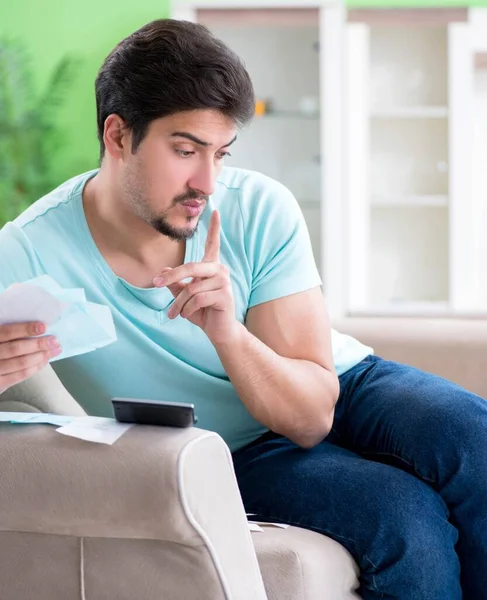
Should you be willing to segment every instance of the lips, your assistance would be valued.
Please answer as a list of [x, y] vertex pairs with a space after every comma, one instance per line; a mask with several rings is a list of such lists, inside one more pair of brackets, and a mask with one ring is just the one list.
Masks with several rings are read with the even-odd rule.
[[195, 208], [200, 208], [203, 204], [204, 206], [205, 201], [201, 200], [200, 201], [196, 200], [187, 200], [189, 201], [182, 202], [182, 205]]

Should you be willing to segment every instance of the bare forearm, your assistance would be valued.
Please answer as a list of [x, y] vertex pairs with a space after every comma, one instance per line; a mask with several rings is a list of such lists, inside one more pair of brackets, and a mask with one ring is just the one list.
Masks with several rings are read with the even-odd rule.
[[236, 333], [230, 340], [215, 346], [224, 367], [237, 392], [252, 416], [273, 431], [284, 435], [303, 447], [310, 447], [324, 439], [330, 430], [339, 389], [336, 375], [317, 364], [309, 361], [282, 357], [254, 336], [243, 325], [237, 328]]

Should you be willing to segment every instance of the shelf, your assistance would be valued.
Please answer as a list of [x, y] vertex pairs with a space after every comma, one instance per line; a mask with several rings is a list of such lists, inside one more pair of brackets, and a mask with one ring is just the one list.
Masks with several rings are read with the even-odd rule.
[[371, 200], [371, 206], [374, 207], [395, 207], [394, 206], [407, 208], [408, 207], [448, 207], [448, 196], [444, 195], [430, 195], [412, 195], [390, 196], [373, 196]]
[[307, 113], [296, 110], [277, 110], [275, 111], [271, 111], [262, 115], [256, 115], [254, 120], [266, 119], [270, 118], [283, 119], [297, 119], [316, 120], [320, 119], [320, 113]]
[[437, 302], [417, 302], [391, 303], [380, 306], [371, 307], [353, 311], [350, 316], [357, 317], [400, 316], [444, 316], [452, 312], [449, 302], [443, 302], [439, 301]]
[[418, 106], [416, 107], [402, 107], [379, 109], [373, 109], [371, 112], [371, 117], [378, 119], [414, 119], [418, 118], [425, 119], [442, 119], [448, 117], [448, 106]]

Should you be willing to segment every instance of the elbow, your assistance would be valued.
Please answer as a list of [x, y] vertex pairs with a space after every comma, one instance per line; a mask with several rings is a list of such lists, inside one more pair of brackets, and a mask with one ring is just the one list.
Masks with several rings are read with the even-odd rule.
[[280, 433], [300, 447], [304, 449], [311, 449], [325, 440], [331, 431], [333, 424], [335, 412], [335, 406], [340, 394], [340, 387], [338, 377], [328, 371], [323, 370], [325, 378], [319, 388], [318, 393], [314, 394], [309, 400], [308, 409], [302, 412], [297, 417], [296, 412], [287, 422]]
[[305, 449], [311, 449], [317, 446], [325, 440], [331, 429], [331, 425], [329, 428], [312, 434], [297, 436], [297, 440], [293, 440], [300, 448]]
[[332, 429], [334, 414], [334, 409], [329, 413], [328, 413], [320, 419], [315, 420], [312, 426], [305, 429], [303, 427], [298, 431], [294, 431], [293, 434], [288, 436], [295, 444], [304, 449], [311, 449], [324, 441]]
[[324, 439], [320, 439], [316, 441], [311, 440], [311, 441], [306, 440], [302, 442], [297, 444], [301, 449], [306, 450], [310, 450], [319, 445], [323, 440]]
[[325, 440], [332, 429], [335, 412], [335, 406], [339, 396], [340, 391], [338, 379], [339, 378], [335, 377], [328, 389], [328, 400], [324, 406], [320, 403], [319, 411], [315, 413], [307, 425], [303, 425], [296, 431], [291, 439], [303, 449], [310, 449], [316, 446]]

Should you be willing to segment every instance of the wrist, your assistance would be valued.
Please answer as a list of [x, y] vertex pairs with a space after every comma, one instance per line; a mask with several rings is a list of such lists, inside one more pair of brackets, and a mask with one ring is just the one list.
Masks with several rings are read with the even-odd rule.
[[248, 333], [246, 327], [238, 321], [235, 321], [233, 325], [227, 328], [215, 339], [210, 339], [218, 353], [227, 351], [229, 349], [233, 349], [238, 346], [240, 342]]

